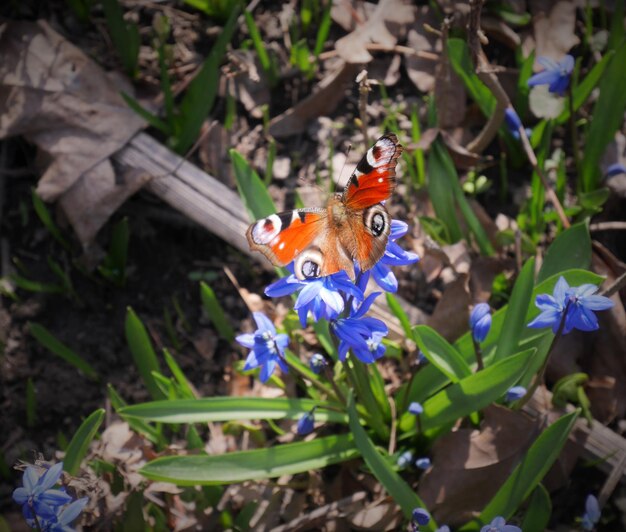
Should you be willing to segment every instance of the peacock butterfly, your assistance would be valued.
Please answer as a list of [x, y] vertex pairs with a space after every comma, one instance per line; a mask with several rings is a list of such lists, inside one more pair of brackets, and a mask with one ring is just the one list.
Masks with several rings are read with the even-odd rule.
[[294, 261], [294, 274], [301, 280], [313, 279], [344, 270], [353, 278], [355, 260], [362, 271], [371, 269], [384, 254], [390, 231], [390, 217], [382, 202], [390, 197], [395, 187], [395, 167], [403, 149], [395, 134], [386, 134], [379, 138], [360, 161], [351, 175], [343, 192], [330, 198], [325, 208], [305, 208], [273, 214], [252, 224], [246, 234], [251, 249], [261, 251], [275, 266], [284, 266]]

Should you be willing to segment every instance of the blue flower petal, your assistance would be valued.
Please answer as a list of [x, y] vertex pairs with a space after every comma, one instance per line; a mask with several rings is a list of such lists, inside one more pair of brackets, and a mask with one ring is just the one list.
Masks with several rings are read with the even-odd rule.
[[271, 332], [273, 335], [277, 332], [272, 322], [264, 313], [260, 312], [253, 312], [253, 316], [256, 323], [258, 327], [258, 332]]
[[68, 525], [74, 521], [78, 517], [85, 507], [89, 500], [88, 497], [84, 497], [75, 501], [63, 509], [60, 513], [58, 519], [59, 524], [64, 525], [62, 526]]
[[614, 305], [613, 301], [607, 297], [598, 295], [593, 295], [589, 296], [584, 296], [584, 307], [590, 310], [597, 311], [606, 310], [612, 308]]
[[255, 335], [250, 333], [246, 333], [239, 335], [234, 339], [243, 346], [249, 348], [253, 348], [255, 343]]

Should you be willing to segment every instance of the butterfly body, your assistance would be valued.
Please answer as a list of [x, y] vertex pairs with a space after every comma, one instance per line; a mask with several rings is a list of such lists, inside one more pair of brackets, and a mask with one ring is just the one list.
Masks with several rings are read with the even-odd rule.
[[395, 187], [395, 167], [402, 150], [395, 135], [391, 134], [379, 138], [357, 165], [347, 184], [343, 193], [330, 198], [325, 208], [309, 208], [273, 214], [252, 224], [246, 233], [251, 249], [261, 251], [275, 266], [283, 266], [294, 260], [294, 272], [299, 279], [312, 279], [345, 270], [352, 278], [355, 260], [363, 271], [370, 269], [384, 254], [390, 230], [390, 217], [382, 202], [390, 196]]

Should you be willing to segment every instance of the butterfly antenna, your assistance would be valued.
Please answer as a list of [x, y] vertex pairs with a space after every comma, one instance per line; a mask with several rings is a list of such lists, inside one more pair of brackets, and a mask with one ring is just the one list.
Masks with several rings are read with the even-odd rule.
[[[336, 182], [338, 184], [342, 182], [342, 176], [344, 172], [352, 147], [352, 144], [349, 144], [347, 148], [346, 153], [345, 159], [341, 169], [340, 173]], [[332, 170], [332, 165], [331, 168]], [[332, 179], [331, 182], [332, 184]]]

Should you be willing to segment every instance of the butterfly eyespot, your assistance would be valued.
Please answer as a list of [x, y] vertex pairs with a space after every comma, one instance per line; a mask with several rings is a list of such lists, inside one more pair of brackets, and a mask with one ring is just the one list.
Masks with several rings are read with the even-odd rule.
[[298, 278], [302, 280], [306, 280], [318, 278], [321, 276], [323, 258], [322, 253], [316, 250], [309, 250], [302, 253], [295, 261], [294, 270]]
[[385, 215], [385, 213], [380, 210], [372, 208], [367, 212], [365, 214], [365, 218], [366, 225], [370, 230], [373, 236], [378, 237], [385, 233], [387, 228], [387, 218]]
[[301, 269], [301, 272], [306, 279], [316, 278], [320, 276], [320, 269], [319, 265], [310, 260], [303, 262]]

